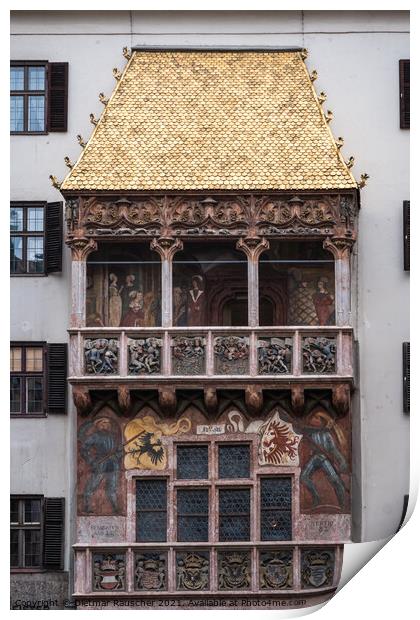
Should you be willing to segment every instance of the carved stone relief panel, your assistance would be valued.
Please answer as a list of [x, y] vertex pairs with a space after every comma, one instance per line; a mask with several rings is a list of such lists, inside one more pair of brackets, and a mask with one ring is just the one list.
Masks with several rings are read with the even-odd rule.
[[220, 590], [245, 590], [251, 588], [251, 558], [250, 551], [245, 551], [233, 550], [231, 551], [218, 552], [218, 586]]
[[205, 350], [206, 340], [201, 336], [188, 336], [179, 335], [172, 339], [172, 374], [177, 375], [201, 375], [205, 374]]
[[267, 337], [259, 339], [257, 344], [258, 350], [258, 370], [259, 374], [286, 374], [291, 373], [292, 355], [292, 338]]
[[289, 550], [273, 551], [274, 550], [266, 551], [261, 550], [260, 553], [259, 571], [261, 589], [287, 589], [293, 587], [293, 551]]
[[128, 356], [129, 354], [128, 369], [130, 375], [142, 375], [159, 374], [161, 371], [161, 357], [162, 339], [152, 336], [145, 338], [128, 338]]
[[118, 374], [119, 348], [119, 344], [118, 339], [112, 338], [87, 338], [84, 342], [85, 372], [87, 374], [101, 375]]
[[194, 550], [194, 551], [182, 552], [176, 553], [177, 590], [188, 590], [193, 591], [209, 589], [209, 552], [205, 551]]
[[249, 373], [249, 338], [237, 336], [221, 336], [215, 338], [214, 344], [215, 362], [215, 374], [224, 375], [240, 375]]
[[326, 587], [333, 585], [335, 556], [334, 549], [328, 549], [311, 548], [301, 550], [301, 585], [303, 589]]
[[94, 553], [92, 560], [92, 586], [94, 591], [125, 591], [126, 567], [126, 558], [125, 554], [111, 553]]
[[302, 343], [302, 366], [304, 374], [334, 374], [336, 371], [336, 337], [316, 336], [318, 337], [304, 337]]
[[143, 552], [135, 556], [134, 585], [136, 590], [145, 590], [149, 591], [156, 590], [167, 590], [167, 556], [166, 552]]

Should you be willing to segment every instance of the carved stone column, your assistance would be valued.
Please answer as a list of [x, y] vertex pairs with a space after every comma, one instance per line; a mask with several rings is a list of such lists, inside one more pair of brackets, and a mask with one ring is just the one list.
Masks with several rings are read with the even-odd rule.
[[97, 250], [97, 242], [91, 238], [86, 237], [83, 230], [78, 230], [72, 237], [65, 242], [70, 247], [72, 254], [72, 268], [71, 281], [72, 299], [71, 304], [70, 327], [75, 328], [80, 328], [85, 326], [86, 318], [86, 309], [87, 267], [86, 262], [90, 253]]
[[151, 249], [157, 251], [161, 258], [162, 263], [161, 272], [162, 318], [162, 327], [172, 327], [172, 310], [173, 306], [172, 299], [172, 260], [176, 252], [183, 249], [183, 244], [181, 240], [168, 237], [161, 237], [158, 239], [153, 239], [150, 245]]
[[236, 249], [243, 251], [246, 255], [248, 259], [248, 323], [249, 327], [257, 327], [259, 323], [259, 257], [262, 252], [269, 249], [269, 243], [265, 238], [251, 237], [239, 239], [236, 245]]
[[351, 250], [355, 240], [353, 236], [335, 236], [324, 240], [323, 247], [332, 253], [335, 259], [335, 293], [336, 315], [336, 324], [339, 326], [349, 326], [351, 323], [351, 266], [350, 262]]

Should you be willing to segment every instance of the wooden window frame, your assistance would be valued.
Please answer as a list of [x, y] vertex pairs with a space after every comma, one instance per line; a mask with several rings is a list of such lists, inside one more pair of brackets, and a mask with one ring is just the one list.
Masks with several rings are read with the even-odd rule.
[[[18, 551], [19, 561], [19, 566], [10, 566], [11, 573], [23, 573], [46, 572], [43, 567], [44, 523], [44, 496], [28, 494], [29, 495], [11, 495], [9, 499], [18, 501], [18, 507], [19, 521], [16, 523], [10, 521], [10, 531], [15, 530], [19, 531]], [[40, 562], [39, 566], [29, 567], [25, 567], [25, 551], [24, 532], [29, 530], [36, 531], [40, 530]], [[35, 523], [25, 523], [21, 516], [24, 514], [24, 505], [26, 500], [40, 500], [40, 521]]]
[[[10, 89], [10, 96], [23, 96], [24, 100], [24, 127], [23, 131], [10, 131], [10, 135], [44, 135], [48, 133], [47, 129], [48, 125], [48, 61], [41, 60], [35, 61], [30, 61], [26, 60], [18, 61], [15, 60], [10, 62], [10, 67], [24, 67], [24, 89], [15, 91]], [[28, 97], [31, 95], [37, 96], [44, 95], [44, 129], [41, 131], [28, 131]], [[45, 75], [44, 90], [40, 91], [30, 90], [28, 88], [28, 67], [45, 67]]]
[[406, 82], [404, 78], [405, 78], [405, 72], [407, 65], [410, 72], [410, 59], [399, 59], [399, 86], [400, 108], [400, 129], [410, 129], [410, 108], [408, 111], [408, 121], [406, 116], [407, 112], [407, 104], [410, 105], [410, 97], [408, 94], [408, 102], [406, 99], [406, 88], [410, 88], [410, 81]]
[[[18, 377], [22, 379], [20, 388], [21, 408], [21, 412], [14, 412], [10, 411], [10, 416], [14, 418], [37, 418], [46, 417], [46, 403], [48, 402], [47, 387], [47, 346], [45, 342], [10, 342], [10, 348], [22, 348], [21, 371], [10, 371], [10, 378], [14, 377]], [[26, 411], [27, 407], [26, 398], [26, 379], [33, 377], [42, 377], [43, 387], [42, 412], [36, 413], [30, 413]], [[26, 371], [26, 350], [30, 348], [42, 348], [43, 354], [43, 371]]]
[[[22, 237], [22, 261], [26, 270], [20, 273], [11, 272], [9, 264], [10, 276], [13, 277], [43, 277], [47, 275], [46, 270], [46, 221], [47, 201], [12, 201], [10, 204], [10, 210], [21, 208], [23, 209], [23, 222], [22, 231], [10, 231], [10, 237]], [[27, 241], [28, 237], [39, 237], [43, 238], [44, 247], [43, 250], [43, 270], [36, 273], [27, 272]], [[43, 208], [43, 231], [27, 231], [27, 216], [29, 208]]]

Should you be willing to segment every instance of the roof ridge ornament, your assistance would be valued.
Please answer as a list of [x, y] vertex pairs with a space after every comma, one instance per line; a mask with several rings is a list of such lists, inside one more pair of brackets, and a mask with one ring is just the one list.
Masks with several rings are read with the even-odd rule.
[[349, 170], [353, 167], [355, 162], [355, 158], [354, 156], [350, 156], [348, 160], [345, 163], [347, 167]]
[[333, 120], [334, 116], [333, 112], [331, 110], [327, 110], [327, 112], [324, 116], [327, 123], [329, 123]]
[[118, 68], [113, 68], [113, 75], [116, 80], [120, 80], [122, 76], [122, 72], [117, 69]]
[[92, 112], [89, 117], [90, 118], [90, 122], [94, 125], [96, 126], [98, 123], [98, 118], [97, 120]]
[[316, 69], [314, 69], [310, 74], [310, 78], [311, 82], [314, 82], [318, 77], [318, 73]]
[[58, 180], [55, 176], [51, 174], [50, 176], [49, 174], [49, 178], [53, 187], [59, 190], [60, 190], [61, 186], [60, 182]]
[[78, 134], [77, 136], [77, 140], [80, 146], [84, 149], [86, 147], [86, 143], [81, 135], [82, 134]]
[[99, 94], [99, 100], [105, 107], [109, 101], [109, 98], [106, 98], [103, 92], [102, 92], [100, 93]]
[[344, 139], [340, 136], [339, 136], [336, 141], [335, 143], [338, 150], [340, 150], [344, 144]]
[[327, 97], [326, 93], [323, 91], [322, 90], [318, 96], [318, 101], [320, 105], [321, 105], [326, 101]]
[[371, 177], [366, 173], [362, 173], [361, 176], [360, 180], [358, 183], [358, 188], [360, 189], [366, 186], [367, 182], [367, 180]]
[[72, 169], [74, 166], [74, 164], [67, 155], [66, 157], [65, 155], [64, 160], [65, 164], [68, 168]]
[[128, 60], [131, 58], [132, 54], [132, 50], [125, 46], [126, 47], [123, 47], [122, 53], [125, 59], [126, 58]]
[[302, 60], [306, 60], [307, 56], [308, 58], [309, 53], [307, 49], [306, 48], [302, 48], [301, 52], [301, 56]]

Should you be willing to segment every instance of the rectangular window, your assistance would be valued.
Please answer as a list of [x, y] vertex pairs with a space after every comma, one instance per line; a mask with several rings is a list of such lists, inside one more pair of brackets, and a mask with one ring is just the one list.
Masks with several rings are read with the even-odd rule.
[[10, 210], [10, 270], [12, 275], [23, 274], [45, 274], [44, 246], [44, 240], [45, 228], [44, 224], [45, 212], [45, 203], [28, 203], [24, 204], [16, 203], [12, 203]]
[[40, 568], [42, 565], [42, 499], [38, 497], [15, 498], [11, 497], [10, 512], [11, 534], [10, 538], [11, 568]]
[[237, 445], [233, 444], [231, 445], [220, 445], [218, 451], [218, 474], [220, 479], [250, 478], [250, 445]]
[[10, 351], [10, 368], [11, 372], [10, 383], [10, 402], [11, 414], [33, 414], [40, 415], [45, 412], [45, 367], [44, 363], [45, 351], [44, 345], [21, 345], [23, 346], [12, 345]]
[[13, 133], [44, 133], [46, 130], [46, 103], [47, 95], [46, 90], [47, 62], [24, 62], [11, 65], [10, 71], [11, 110], [10, 117], [10, 131]]
[[208, 541], [208, 513], [209, 509], [208, 498], [208, 489], [177, 489], [177, 497], [178, 541], [186, 542], [199, 541], [203, 542]]
[[243, 489], [219, 489], [219, 541], [239, 541], [250, 540], [250, 489], [247, 488]]
[[165, 479], [142, 479], [136, 481], [136, 538], [137, 542], [165, 542], [167, 538], [167, 483]]
[[275, 478], [261, 478], [261, 540], [291, 540], [292, 536], [292, 486], [290, 477], [279, 477]]
[[208, 479], [208, 448], [207, 444], [202, 446], [177, 446], [177, 479]]

